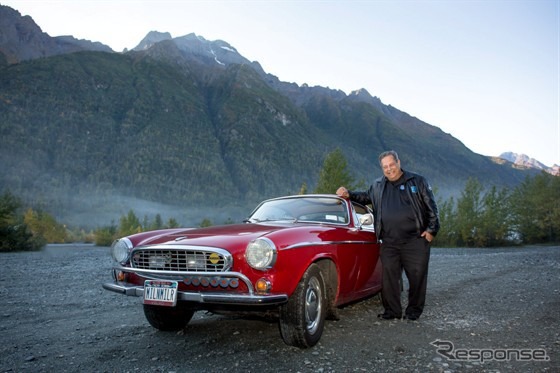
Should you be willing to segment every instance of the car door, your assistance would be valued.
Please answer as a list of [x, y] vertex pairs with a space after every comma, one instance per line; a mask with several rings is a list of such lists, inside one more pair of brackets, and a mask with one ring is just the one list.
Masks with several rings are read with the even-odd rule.
[[377, 292], [381, 289], [381, 269], [379, 257], [379, 245], [374, 230], [373, 224], [366, 226], [359, 226], [359, 217], [370, 212], [367, 208], [358, 204], [353, 204], [353, 225], [346, 230], [345, 234], [345, 238], [339, 241], [338, 255], [339, 265], [339, 276], [340, 280], [339, 289], [339, 304], [345, 303], [371, 295]]

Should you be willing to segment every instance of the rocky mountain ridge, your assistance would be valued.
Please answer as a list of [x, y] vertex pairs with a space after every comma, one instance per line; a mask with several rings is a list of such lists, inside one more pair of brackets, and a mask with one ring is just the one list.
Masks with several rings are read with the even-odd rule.
[[[114, 52], [111, 48], [99, 42], [77, 39], [72, 36], [64, 36], [52, 37], [43, 32], [30, 16], [22, 16], [18, 11], [6, 6], [0, 5], [0, 64], [12, 64], [27, 60], [80, 51], [95, 51]], [[297, 96], [296, 90], [304, 90], [307, 86], [299, 87], [294, 84], [281, 82], [277, 77], [265, 73], [257, 62], [251, 62], [239, 54], [235, 48], [223, 41], [209, 41], [200, 36], [193, 33], [174, 39], [169, 32], [150, 31], [132, 51], [146, 51], [158, 43], [165, 41], [172, 41], [183, 51], [191, 53], [191, 57], [204, 58], [207, 62], [213, 60], [216, 64], [225, 66], [232, 63], [245, 64], [250, 64], [276, 88], [293, 97], [295, 102], [301, 104]], [[545, 171], [554, 175], [558, 175], [560, 166], [556, 165], [549, 167], [526, 155], [510, 152], [506, 152], [497, 157], [488, 157], [496, 162], [500, 162], [500, 158], [512, 163], [517, 167], [526, 167]], [[348, 94], [356, 99], [373, 105], [390, 116], [390, 110], [376, 97], [372, 97], [367, 90], [362, 88]], [[343, 92], [335, 90], [325, 89], [341, 97], [346, 96]], [[318, 90], [323, 87], [313, 87]]]
[[[284, 82], [239, 54], [235, 48], [223, 41], [209, 41], [193, 33], [173, 39], [168, 33], [150, 32], [134, 49], [123, 53], [89, 50], [72, 53], [54, 49], [37, 57], [0, 65], [0, 132], [2, 139], [0, 150], [0, 188], [34, 199], [63, 220], [92, 221], [92, 215], [114, 217], [133, 208], [141, 214], [162, 210], [159, 204], [185, 211], [200, 222], [199, 208], [210, 217], [222, 213], [237, 220], [243, 214], [264, 198], [296, 193], [305, 185], [313, 191], [324, 157], [338, 147], [348, 160], [349, 171], [365, 186], [381, 173], [375, 157], [383, 150], [397, 149], [406, 169], [421, 173], [428, 177], [442, 198], [459, 193], [468, 177], [478, 177], [489, 185], [512, 186], [524, 180], [531, 171], [493, 162], [487, 157], [473, 153], [459, 141], [440, 129], [382, 102], [364, 89], [346, 95], [343, 91]], [[20, 51], [45, 44], [15, 42], [13, 33], [0, 30], [0, 52], [6, 56], [6, 45], [17, 46], [15, 56], [24, 56]], [[5, 22], [12, 31], [15, 21]]]
[[80, 40], [70, 36], [64, 36], [52, 37], [42, 31], [30, 16], [22, 16], [18, 11], [6, 6], [0, 5], [0, 66], [3, 64], [13, 64], [28, 60], [81, 51], [96, 51], [113, 52], [111, 48], [99, 42], [94, 42], [86, 40]]
[[499, 157], [520, 167], [542, 170], [549, 173], [553, 175], [560, 176], [560, 166], [556, 164], [550, 167], [545, 165], [537, 160], [526, 155], [513, 152], [505, 152], [501, 154], [500, 153]]

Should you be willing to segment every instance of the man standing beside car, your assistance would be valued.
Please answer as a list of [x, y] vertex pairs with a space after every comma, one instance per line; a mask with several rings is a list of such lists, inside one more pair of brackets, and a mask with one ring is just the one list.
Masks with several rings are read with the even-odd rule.
[[406, 274], [409, 284], [408, 304], [404, 317], [409, 320], [417, 320], [423, 312], [426, 294], [430, 245], [439, 229], [438, 210], [431, 187], [423, 176], [403, 170], [397, 153], [393, 150], [380, 153], [379, 161], [384, 175], [373, 183], [367, 191], [350, 191], [342, 186], [336, 191], [337, 195], [365, 205], [372, 203], [375, 221], [375, 229], [378, 239], [381, 243], [381, 259], [383, 270], [382, 290], [384, 313], [377, 315], [381, 318], [389, 320], [402, 318], [401, 289], [402, 270]]

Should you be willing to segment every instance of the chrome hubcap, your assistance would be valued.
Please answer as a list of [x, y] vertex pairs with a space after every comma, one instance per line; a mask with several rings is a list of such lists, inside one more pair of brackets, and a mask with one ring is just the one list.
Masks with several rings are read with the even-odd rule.
[[322, 292], [320, 284], [316, 277], [312, 277], [309, 282], [306, 292], [305, 301], [305, 306], [306, 328], [313, 335], [317, 330], [319, 323], [321, 313], [322, 305]]

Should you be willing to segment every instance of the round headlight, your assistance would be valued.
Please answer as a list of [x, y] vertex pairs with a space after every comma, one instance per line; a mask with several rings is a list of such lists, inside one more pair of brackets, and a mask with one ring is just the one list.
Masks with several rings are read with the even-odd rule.
[[113, 258], [116, 262], [122, 263], [126, 262], [129, 256], [130, 251], [133, 246], [129, 239], [125, 238], [115, 240], [112, 244], [111, 249], [111, 254]]
[[259, 238], [252, 241], [247, 246], [245, 255], [247, 263], [252, 267], [259, 270], [264, 270], [272, 267], [276, 259], [277, 251], [276, 247], [270, 239], [266, 238]]

